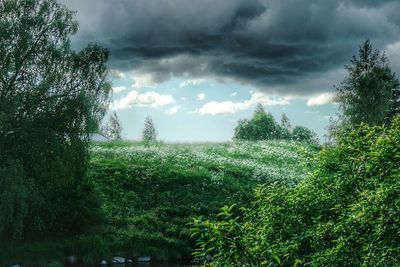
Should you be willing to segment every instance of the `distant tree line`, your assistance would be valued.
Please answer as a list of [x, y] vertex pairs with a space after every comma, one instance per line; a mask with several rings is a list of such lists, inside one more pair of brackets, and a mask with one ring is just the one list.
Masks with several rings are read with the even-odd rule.
[[318, 139], [315, 132], [303, 126], [295, 126], [293, 129], [288, 118], [284, 112], [282, 115], [281, 124], [277, 123], [272, 114], [266, 112], [262, 105], [258, 104], [251, 119], [240, 119], [234, 131], [234, 140], [246, 140], [250, 141], [267, 140], [275, 139], [290, 140], [311, 143], [318, 143]]

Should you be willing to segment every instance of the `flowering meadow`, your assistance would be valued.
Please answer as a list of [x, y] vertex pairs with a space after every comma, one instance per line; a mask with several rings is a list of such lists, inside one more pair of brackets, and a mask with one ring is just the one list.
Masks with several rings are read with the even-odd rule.
[[151, 144], [127, 142], [96, 143], [91, 148], [91, 162], [89, 172], [90, 181], [94, 184], [96, 192], [99, 197], [106, 220], [100, 230], [102, 239], [106, 240], [110, 251], [122, 251], [133, 254], [129, 256], [149, 255], [158, 260], [189, 258], [192, 252], [194, 241], [190, 236], [188, 222], [195, 216], [214, 217], [222, 206], [235, 203], [246, 206], [253, 200], [255, 187], [260, 184], [270, 184], [276, 182], [285, 186], [292, 187], [305, 177], [310, 168], [310, 162], [317, 148], [303, 143], [288, 141], [262, 141], [258, 142], [209, 143], [199, 144], [169, 144], [157, 143]]

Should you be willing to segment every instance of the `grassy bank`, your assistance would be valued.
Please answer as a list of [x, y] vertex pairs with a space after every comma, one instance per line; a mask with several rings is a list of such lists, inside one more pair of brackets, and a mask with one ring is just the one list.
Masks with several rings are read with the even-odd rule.
[[[196, 144], [156, 144], [148, 146], [144, 144], [126, 142], [93, 144], [91, 151], [91, 162], [88, 178], [94, 186], [101, 205], [102, 219], [97, 226], [83, 236], [74, 238], [68, 241], [57, 242], [57, 253], [53, 254], [48, 246], [55, 245], [37, 244], [33, 247], [43, 246], [43, 257], [54, 255], [58, 258], [72, 253], [82, 257], [88, 262], [97, 262], [102, 258], [107, 258], [117, 253], [128, 257], [144, 255], [149, 255], [158, 260], [177, 259], [190, 257], [193, 245], [187, 224], [192, 217], [202, 215], [206, 217], [213, 217], [223, 205], [235, 203], [246, 206], [252, 200], [254, 187], [259, 184], [267, 184], [277, 181], [290, 187], [298, 183], [308, 171], [307, 162], [315, 149], [304, 144], [294, 142], [272, 141], [254, 143]], [[28, 245], [24, 247], [25, 254], [32, 250]], [[26, 260], [30, 255], [25, 255]]]

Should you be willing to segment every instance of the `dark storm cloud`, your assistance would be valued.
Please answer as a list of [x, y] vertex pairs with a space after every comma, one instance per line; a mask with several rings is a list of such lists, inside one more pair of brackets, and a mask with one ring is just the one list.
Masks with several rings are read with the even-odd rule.
[[132, 71], [138, 75], [143, 74], [151, 75], [154, 81], [161, 82], [174, 76], [193, 77], [207, 77], [217, 79], [231, 79], [253, 85], [262, 90], [281, 93], [302, 95], [331, 89], [332, 84], [343, 78], [342, 67], [355, 52], [365, 38], [370, 38], [375, 46], [381, 49], [392, 43], [400, 41], [400, 22], [399, 17], [400, 5], [398, 1], [368, 0], [223, 0], [200, 0], [194, 1], [180, 0], [62, 0], [68, 7], [78, 11], [77, 16], [80, 23], [80, 30], [73, 43], [77, 48], [93, 41], [106, 45], [112, 52], [111, 66], [122, 71]]

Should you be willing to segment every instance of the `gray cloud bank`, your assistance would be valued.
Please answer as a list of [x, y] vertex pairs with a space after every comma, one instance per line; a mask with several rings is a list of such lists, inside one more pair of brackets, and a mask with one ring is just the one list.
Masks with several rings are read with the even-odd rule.
[[[219, 80], [230, 79], [249, 84], [265, 92], [283, 94], [308, 95], [331, 90], [333, 85], [343, 78], [343, 67], [365, 39], [369, 38], [376, 47], [383, 49], [400, 41], [400, 2], [396, 0], [391, 1], [375, 0], [217, 0], [59, 0], [77, 12], [77, 18], [80, 23], [80, 30], [73, 40], [73, 45], [78, 48], [90, 42], [97, 42], [109, 48], [112, 52], [111, 67], [120, 70], [149, 75], [156, 82], [162, 82], [172, 77], [211, 78]], [[400, 51], [391, 52], [398, 60]]]

